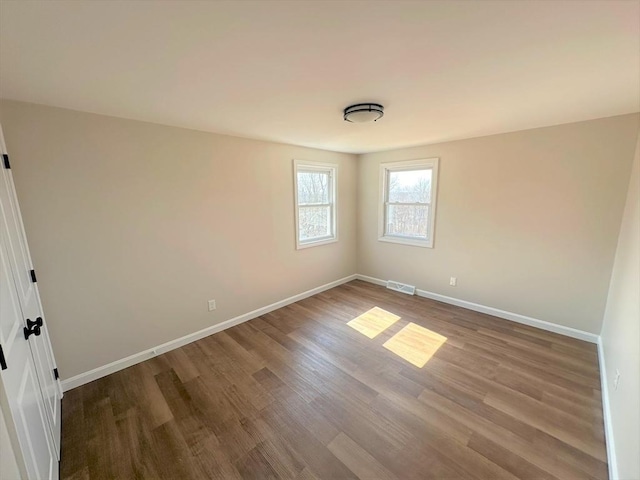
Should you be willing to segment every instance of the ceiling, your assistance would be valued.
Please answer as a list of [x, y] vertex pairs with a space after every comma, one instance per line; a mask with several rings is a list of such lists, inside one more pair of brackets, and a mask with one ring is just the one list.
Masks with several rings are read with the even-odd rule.
[[[0, 97], [226, 134], [348, 152], [359, 153], [505, 132], [640, 111], [640, 1], [561, 1], [274, 1], [4, 1], [0, 3]], [[369, 101], [385, 105], [385, 117], [375, 124], [352, 124], [342, 121], [342, 109], [350, 104]]]

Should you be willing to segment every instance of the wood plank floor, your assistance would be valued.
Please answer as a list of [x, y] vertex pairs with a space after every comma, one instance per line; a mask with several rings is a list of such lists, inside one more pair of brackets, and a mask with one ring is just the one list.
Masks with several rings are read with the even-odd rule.
[[411, 297], [356, 280], [65, 393], [63, 407], [61, 478], [66, 479], [235, 479], [239, 478], [334, 479], [421, 479], [438, 478], [505, 479], [605, 479], [607, 474], [598, 361], [594, 345], [423, 298]]

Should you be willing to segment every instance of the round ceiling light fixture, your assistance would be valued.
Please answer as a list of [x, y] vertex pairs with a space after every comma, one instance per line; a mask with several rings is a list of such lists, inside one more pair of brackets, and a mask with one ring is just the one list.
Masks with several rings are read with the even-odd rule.
[[345, 121], [356, 123], [363, 123], [372, 121], [376, 121], [384, 115], [384, 108], [382, 105], [374, 103], [364, 103], [352, 105], [344, 109], [344, 113], [343, 117]]

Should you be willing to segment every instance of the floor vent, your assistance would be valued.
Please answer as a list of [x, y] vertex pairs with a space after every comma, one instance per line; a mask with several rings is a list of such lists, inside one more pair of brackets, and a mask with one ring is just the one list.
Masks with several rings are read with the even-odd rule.
[[410, 285], [390, 280], [387, 280], [387, 288], [393, 290], [403, 293], [411, 295], [415, 295], [415, 286]]

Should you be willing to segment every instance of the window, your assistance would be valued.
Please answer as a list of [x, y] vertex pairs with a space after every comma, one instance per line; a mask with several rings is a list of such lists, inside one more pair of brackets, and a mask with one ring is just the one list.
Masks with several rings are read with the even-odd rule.
[[433, 248], [433, 243], [436, 203], [438, 158], [381, 164], [380, 176], [381, 190], [381, 202], [379, 216], [379, 240], [384, 241]]
[[299, 249], [333, 242], [337, 241], [336, 202], [337, 165], [311, 162], [305, 162], [294, 160], [294, 167], [296, 216], [296, 248]]

